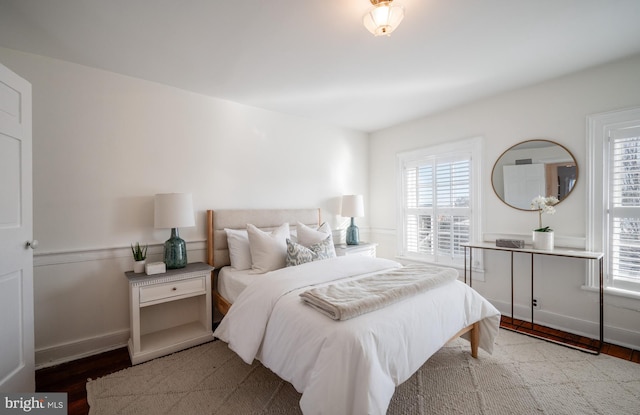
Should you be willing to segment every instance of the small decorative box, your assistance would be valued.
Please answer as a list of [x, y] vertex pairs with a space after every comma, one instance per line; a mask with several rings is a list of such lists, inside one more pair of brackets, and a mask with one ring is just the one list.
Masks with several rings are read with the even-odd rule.
[[156, 274], [165, 273], [166, 271], [166, 266], [164, 262], [153, 262], [151, 263], [147, 263], [145, 266], [145, 273], [148, 275], [152, 275]]
[[524, 248], [525, 245], [524, 240], [506, 239], [497, 239], [496, 242], [496, 246], [499, 247], [513, 248], [520, 249]]

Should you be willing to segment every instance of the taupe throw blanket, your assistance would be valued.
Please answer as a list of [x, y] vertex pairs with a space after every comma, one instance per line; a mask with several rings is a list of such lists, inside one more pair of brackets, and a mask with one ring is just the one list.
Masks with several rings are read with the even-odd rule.
[[371, 311], [379, 309], [405, 298], [438, 286], [444, 283], [457, 279], [458, 273], [455, 269], [423, 265], [409, 265], [404, 267], [355, 280], [340, 282], [321, 287], [313, 288], [300, 294], [305, 303], [335, 320], [346, 320]]

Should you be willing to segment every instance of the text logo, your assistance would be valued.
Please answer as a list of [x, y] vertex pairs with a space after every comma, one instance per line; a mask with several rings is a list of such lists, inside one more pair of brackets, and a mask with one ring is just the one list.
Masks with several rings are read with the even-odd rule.
[[0, 393], [0, 415], [32, 414], [43, 415], [67, 415], [67, 393]]

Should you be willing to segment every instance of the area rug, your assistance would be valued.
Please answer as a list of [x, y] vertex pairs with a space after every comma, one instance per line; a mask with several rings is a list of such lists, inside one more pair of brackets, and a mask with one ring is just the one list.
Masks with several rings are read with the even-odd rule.
[[[412, 414], [554, 414], [640, 414], [640, 364], [604, 355], [596, 356], [501, 329], [493, 356], [481, 351], [477, 360], [470, 356], [468, 342], [460, 339], [453, 341], [434, 355], [408, 380], [397, 388], [387, 414], [401, 415]], [[298, 403], [301, 395], [288, 383], [283, 381], [259, 363], [247, 365], [220, 341], [213, 342], [129, 368], [86, 383], [90, 415], [135, 414], [139, 415], [176, 414], [189, 415], [216, 414], [301, 414]]]

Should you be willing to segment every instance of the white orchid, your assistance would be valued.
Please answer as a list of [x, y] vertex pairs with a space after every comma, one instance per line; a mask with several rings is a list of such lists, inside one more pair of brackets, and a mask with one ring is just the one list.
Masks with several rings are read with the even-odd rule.
[[546, 197], [538, 196], [531, 201], [531, 210], [537, 210], [539, 214], [539, 228], [534, 231], [541, 232], [551, 232], [552, 230], [548, 226], [544, 227], [542, 225], [542, 213], [553, 214], [556, 212], [554, 205], [560, 201], [554, 196], [550, 196]]

